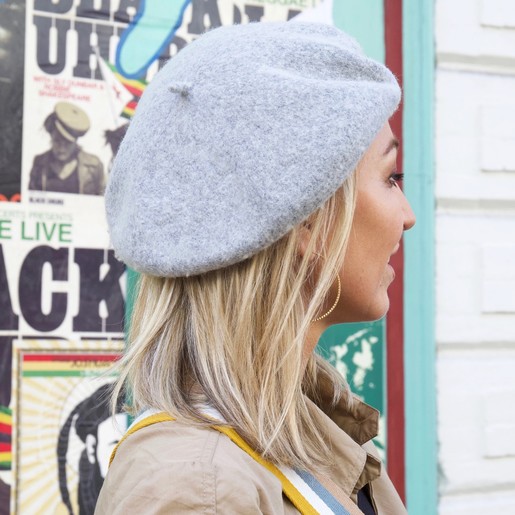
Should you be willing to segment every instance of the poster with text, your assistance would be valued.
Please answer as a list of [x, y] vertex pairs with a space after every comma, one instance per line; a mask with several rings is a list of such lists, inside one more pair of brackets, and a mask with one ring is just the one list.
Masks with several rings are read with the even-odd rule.
[[123, 345], [122, 340], [82, 340], [74, 342], [61, 339], [25, 339], [15, 341], [14, 422], [17, 428], [17, 436], [13, 452], [14, 475], [13, 506], [15, 513], [92, 513], [107, 469], [111, 452], [127, 428], [127, 416], [121, 413], [123, 402], [118, 403], [116, 415], [111, 414], [109, 394], [113, 378], [108, 369], [120, 355]]
[[101, 375], [121, 350], [125, 326], [126, 270], [111, 250], [104, 210], [104, 193], [113, 159], [144, 89], [163, 65], [204, 32], [221, 25], [259, 21], [288, 21], [320, 4], [319, 0], [181, 0], [170, 2], [151, 0], [0, 0], [0, 514], [91, 514], [105, 469], [102, 435], [113, 427], [96, 413], [94, 434], [81, 429], [92, 404], [96, 404], [112, 379]]

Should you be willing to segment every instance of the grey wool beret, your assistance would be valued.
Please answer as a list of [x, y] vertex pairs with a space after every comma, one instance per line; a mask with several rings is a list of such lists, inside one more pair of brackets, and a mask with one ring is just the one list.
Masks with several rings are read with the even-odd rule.
[[366, 57], [354, 39], [334, 27], [318, 23], [267, 22], [219, 27], [208, 32], [184, 48], [158, 72], [144, 93], [114, 162], [105, 196], [110, 236], [117, 257], [137, 271], [159, 276], [179, 277], [203, 273], [233, 264], [250, 257], [279, 239], [323, 204], [354, 170], [364, 152], [397, 107], [400, 100], [400, 89], [394, 76], [385, 66]]

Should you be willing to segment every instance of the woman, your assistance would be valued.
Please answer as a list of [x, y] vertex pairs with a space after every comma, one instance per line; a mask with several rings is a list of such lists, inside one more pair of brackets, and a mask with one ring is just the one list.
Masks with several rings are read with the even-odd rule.
[[120, 366], [119, 389], [124, 385], [131, 391], [134, 412], [144, 411], [118, 447], [99, 498], [96, 513], [406, 513], [370, 442], [377, 432], [377, 412], [351, 396], [341, 375], [312, 352], [323, 330], [331, 324], [379, 319], [389, 306], [387, 290], [395, 275], [388, 259], [398, 250], [402, 232], [414, 225], [414, 215], [399, 186], [395, 162], [397, 143], [387, 122], [399, 103], [400, 91], [394, 76], [383, 66], [365, 57], [353, 39], [333, 27], [308, 23], [257, 23], [213, 29], [180, 52], [156, 77], [145, 92], [115, 162], [105, 198], [112, 242], [119, 257], [142, 274], [131, 324], [129, 348]]

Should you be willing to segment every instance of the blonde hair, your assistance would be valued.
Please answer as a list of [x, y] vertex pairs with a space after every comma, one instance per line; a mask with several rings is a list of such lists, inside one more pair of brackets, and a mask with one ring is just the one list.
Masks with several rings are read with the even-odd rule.
[[[146, 408], [163, 410], [182, 420], [204, 425], [211, 423], [200, 411], [203, 402], [217, 409], [228, 423], [256, 450], [273, 463], [313, 470], [321, 469], [331, 455], [313, 419], [305, 396], [315, 397], [318, 383], [323, 379], [331, 385], [334, 403], [348, 393], [346, 383], [336, 370], [318, 356], [311, 355], [306, 368], [303, 351], [308, 330], [313, 319], [324, 312], [324, 305], [333, 301], [326, 296], [342, 265], [350, 232], [355, 203], [355, 179], [353, 173], [329, 200], [306, 220], [274, 244], [250, 258], [229, 267], [190, 277], [166, 278], [141, 275], [129, 330], [128, 348], [118, 367], [119, 376], [113, 396], [115, 400], [125, 387], [130, 394], [134, 413]], [[303, 256], [299, 254], [301, 228], [307, 224], [312, 235]], [[307, 284], [311, 284], [310, 299], [306, 293]]]

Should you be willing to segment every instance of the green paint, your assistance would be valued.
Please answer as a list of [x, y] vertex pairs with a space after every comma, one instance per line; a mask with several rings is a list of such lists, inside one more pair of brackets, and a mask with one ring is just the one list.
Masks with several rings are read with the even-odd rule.
[[381, 62], [385, 61], [384, 7], [383, 0], [333, 0], [333, 18], [335, 26], [355, 37], [362, 46], [364, 51], [368, 56]]
[[385, 324], [380, 321], [358, 324], [340, 324], [329, 327], [323, 334], [318, 344], [317, 351], [334, 366], [347, 380], [352, 391], [382, 413], [379, 436], [374, 441], [385, 458], [386, 429], [385, 424], [386, 396], [386, 389], [384, 383], [384, 375], [385, 364], [384, 356]]
[[406, 472], [407, 504], [410, 515], [436, 514], [438, 501], [437, 486], [436, 395], [435, 384], [434, 285], [435, 270], [434, 245], [434, 115], [434, 43], [433, 0], [420, 0], [420, 2], [403, 2], [404, 94], [404, 169], [406, 173], [404, 189], [417, 217], [416, 227], [405, 234], [405, 351]]
[[0, 405], [0, 413], [2, 413], [11, 416], [12, 414], [12, 409], [9, 408], [5, 406]]

